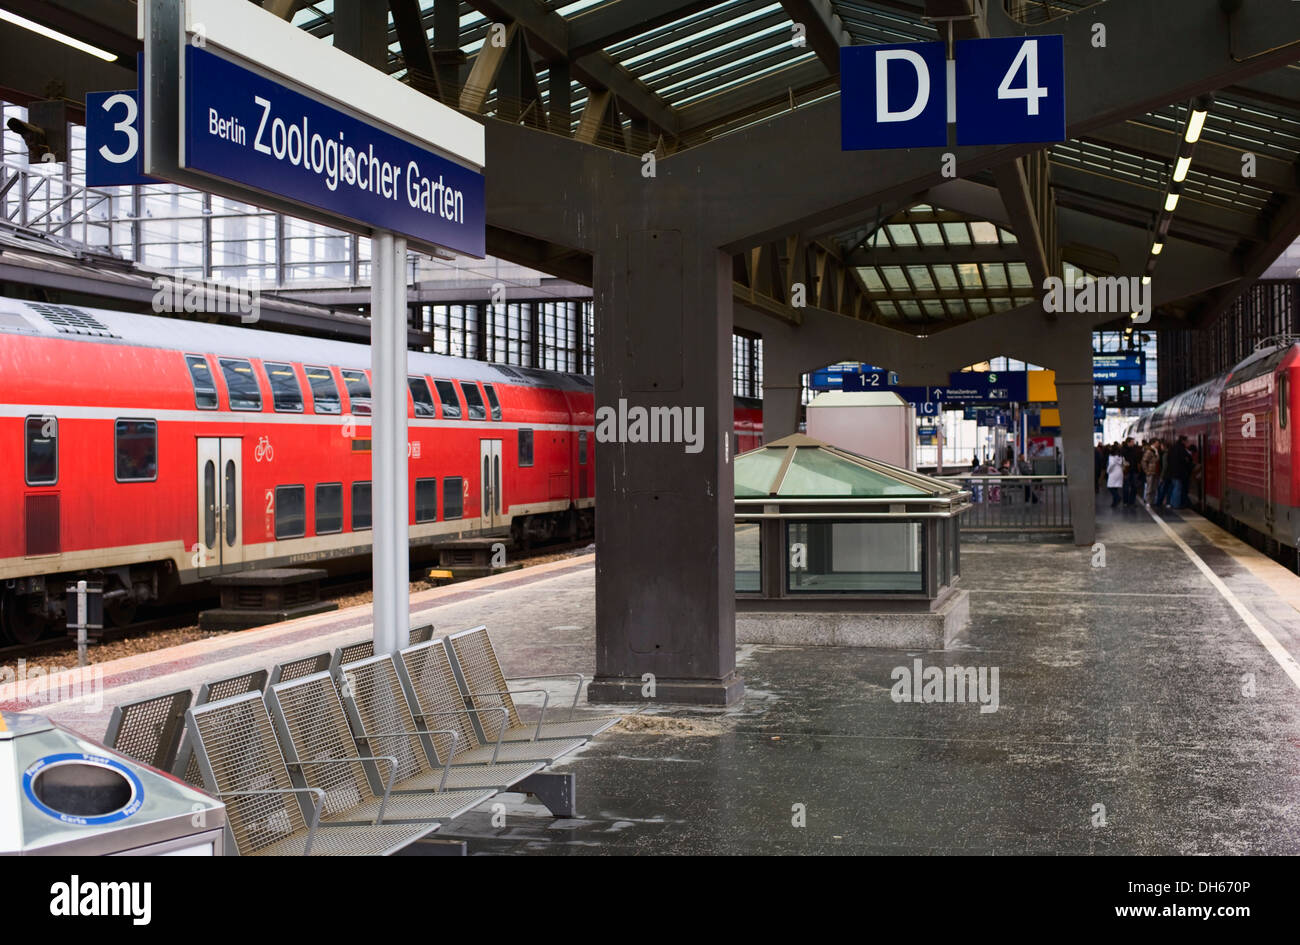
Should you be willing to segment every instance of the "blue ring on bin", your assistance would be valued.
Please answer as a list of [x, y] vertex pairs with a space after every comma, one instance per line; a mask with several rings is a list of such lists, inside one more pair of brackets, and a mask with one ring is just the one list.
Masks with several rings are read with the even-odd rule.
[[[82, 826], [97, 826], [115, 823], [134, 815], [143, 805], [143, 787], [139, 778], [131, 769], [112, 757], [78, 752], [70, 752], [45, 756], [32, 764], [23, 772], [23, 789], [31, 804], [47, 815], [64, 823]], [[35, 777], [50, 766], [70, 762], [78, 762], [98, 765], [109, 768], [124, 776], [132, 786], [131, 797], [127, 804], [117, 810], [102, 815], [82, 816], [63, 813], [47, 806], [36, 795], [33, 788]]]

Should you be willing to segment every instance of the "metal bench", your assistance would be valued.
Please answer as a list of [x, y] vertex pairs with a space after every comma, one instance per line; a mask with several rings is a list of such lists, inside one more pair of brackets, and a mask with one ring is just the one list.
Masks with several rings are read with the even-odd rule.
[[103, 744], [137, 761], [164, 771], [172, 771], [185, 721], [185, 712], [191, 706], [192, 693], [188, 688], [133, 703], [115, 706], [112, 711]]
[[[336, 672], [336, 682], [353, 735], [362, 751], [388, 751], [398, 758], [399, 782], [410, 788], [486, 788], [550, 794], [543, 779], [531, 780], [546, 765], [542, 761], [468, 765], [456, 763], [455, 745], [473, 736], [466, 723], [467, 709], [437, 717], [435, 724], [452, 728], [439, 732], [417, 724], [400, 670], [389, 654], [343, 665]], [[389, 736], [371, 733], [402, 733]]]
[[[460, 734], [452, 758], [453, 764], [485, 764], [527, 762], [542, 762], [548, 765], [585, 744], [585, 739], [550, 740], [541, 742], [504, 743], [498, 735], [508, 727], [509, 715], [504, 706], [477, 708], [469, 707], [458, 684], [445, 640], [435, 640], [400, 651], [404, 681], [416, 721], [421, 728], [431, 728], [430, 722], [452, 717]], [[448, 747], [435, 741], [441, 758]]]
[[[334, 652], [328, 668], [332, 671], [337, 669], [341, 665], [366, 659], [374, 655], [374, 646], [373, 639], [365, 639], [337, 648]], [[408, 645], [413, 645], [431, 640], [435, 629], [433, 624], [425, 624], [410, 628], [408, 639]]]
[[[573, 718], [586, 677], [579, 673], [538, 675], [512, 678], [505, 678], [486, 628], [480, 626], [449, 635], [447, 640], [457, 681], [468, 702], [476, 708], [505, 707], [510, 722], [500, 739], [505, 742], [524, 742], [579, 738], [587, 740], [621, 721], [621, 717], [611, 716]], [[509, 683], [552, 679], [578, 680], [570, 710], [570, 719], [563, 721], [545, 721], [550, 694], [540, 689], [509, 689]], [[518, 715], [512, 695], [539, 691], [546, 695], [536, 724], [524, 724]]]
[[[320, 673], [295, 681], [277, 684], [267, 691], [267, 702], [274, 726], [286, 756], [286, 765], [295, 786], [318, 788], [324, 791], [323, 823], [358, 823], [383, 818], [388, 822], [447, 822], [495, 795], [497, 790], [443, 790], [427, 787], [419, 793], [393, 793], [395, 787], [404, 792], [414, 789], [396, 781], [400, 771], [397, 756], [359, 754], [330, 673]], [[408, 737], [418, 742], [418, 734]]]
[[405, 824], [371, 823], [360, 827], [320, 822], [326, 799], [324, 790], [293, 785], [261, 694], [252, 692], [188, 709], [186, 716], [206, 791], [225, 801], [227, 812], [227, 850], [242, 855], [390, 855], [438, 829], [438, 824]]
[[324, 652], [277, 664], [273, 669], [269, 679], [268, 685], [274, 685], [280, 682], [290, 681], [329, 669], [331, 661], [331, 653]]
[[[201, 684], [194, 704], [199, 705], [224, 699], [250, 692], [262, 692], [268, 677], [267, 671], [261, 669]], [[181, 742], [181, 746], [171, 770], [175, 775], [196, 786], [202, 784], [202, 775], [194, 752], [192, 735], [187, 730]]]

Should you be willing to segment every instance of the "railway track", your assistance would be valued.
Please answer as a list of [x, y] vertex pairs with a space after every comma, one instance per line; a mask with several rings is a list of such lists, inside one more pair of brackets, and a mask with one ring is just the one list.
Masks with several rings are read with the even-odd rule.
[[[92, 663], [100, 661], [93, 658], [107, 646], [149, 636], [165, 631], [192, 631], [196, 633], [211, 634], [240, 631], [197, 631], [197, 616], [200, 611], [214, 604], [215, 599], [168, 605], [163, 612], [155, 612], [148, 617], [120, 627], [105, 627], [89, 645]], [[53, 635], [28, 644], [17, 644], [0, 647], [0, 667], [11, 666], [18, 661], [53, 655], [52, 663], [66, 663], [70, 655], [75, 666], [77, 641], [66, 636]], [[343, 575], [322, 582], [321, 595], [324, 600], [345, 599], [366, 593], [373, 585], [369, 576]], [[549, 558], [585, 549], [591, 545], [589, 538], [534, 546], [525, 551], [516, 549], [512, 553], [513, 560], [526, 564], [539, 558]], [[412, 570], [412, 592], [423, 588], [416, 586], [426, 583], [421, 576], [427, 566]], [[152, 648], [142, 641], [142, 646], [132, 652], [141, 652]]]

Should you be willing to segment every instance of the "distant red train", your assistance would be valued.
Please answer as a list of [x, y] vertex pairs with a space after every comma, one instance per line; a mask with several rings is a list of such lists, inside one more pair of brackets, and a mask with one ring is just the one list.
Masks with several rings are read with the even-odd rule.
[[1203, 470], [1199, 481], [1191, 483], [1189, 503], [1230, 525], [1256, 532], [1268, 552], [1300, 546], [1300, 474], [1291, 461], [1300, 451], [1296, 428], [1297, 392], [1300, 387], [1300, 344], [1287, 339], [1283, 344], [1266, 344], [1228, 371], [1161, 404], [1130, 427], [1126, 433], [1140, 440], [1154, 437], [1170, 440], [1182, 435], [1199, 448]]
[[[0, 632], [11, 641], [29, 642], [63, 620], [65, 582], [82, 578], [104, 581], [106, 613], [113, 623], [130, 622], [138, 605], [173, 599], [216, 575], [244, 569], [313, 563], [336, 572], [359, 570], [370, 549], [371, 491], [369, 347], [362, 345], [236, 327], [85, 308], [0, 299], [0, 439], [6, 459], [0, 480]], [[412, 559], [427, 557], [437, 542], [472, 536], [508, 536], [516, 542], [591, 534], [594, 521], [594, 395], [588, 377], [412, 352], [408, 364], [409, 515]], [[737, 451], [761, 445], [761, 401], [736, 403]]]

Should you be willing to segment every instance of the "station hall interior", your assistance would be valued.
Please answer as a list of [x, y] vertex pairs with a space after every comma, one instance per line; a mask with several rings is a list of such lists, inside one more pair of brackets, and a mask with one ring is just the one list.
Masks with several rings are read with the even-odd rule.
[[[1300, 476], [1300, 3], [1215, 0], [0, 0], [0, 808], [16, 812], [0, 852], [543, 855], [1300, 854]], [[201, 832], [175, 812], [211, 810]]]

